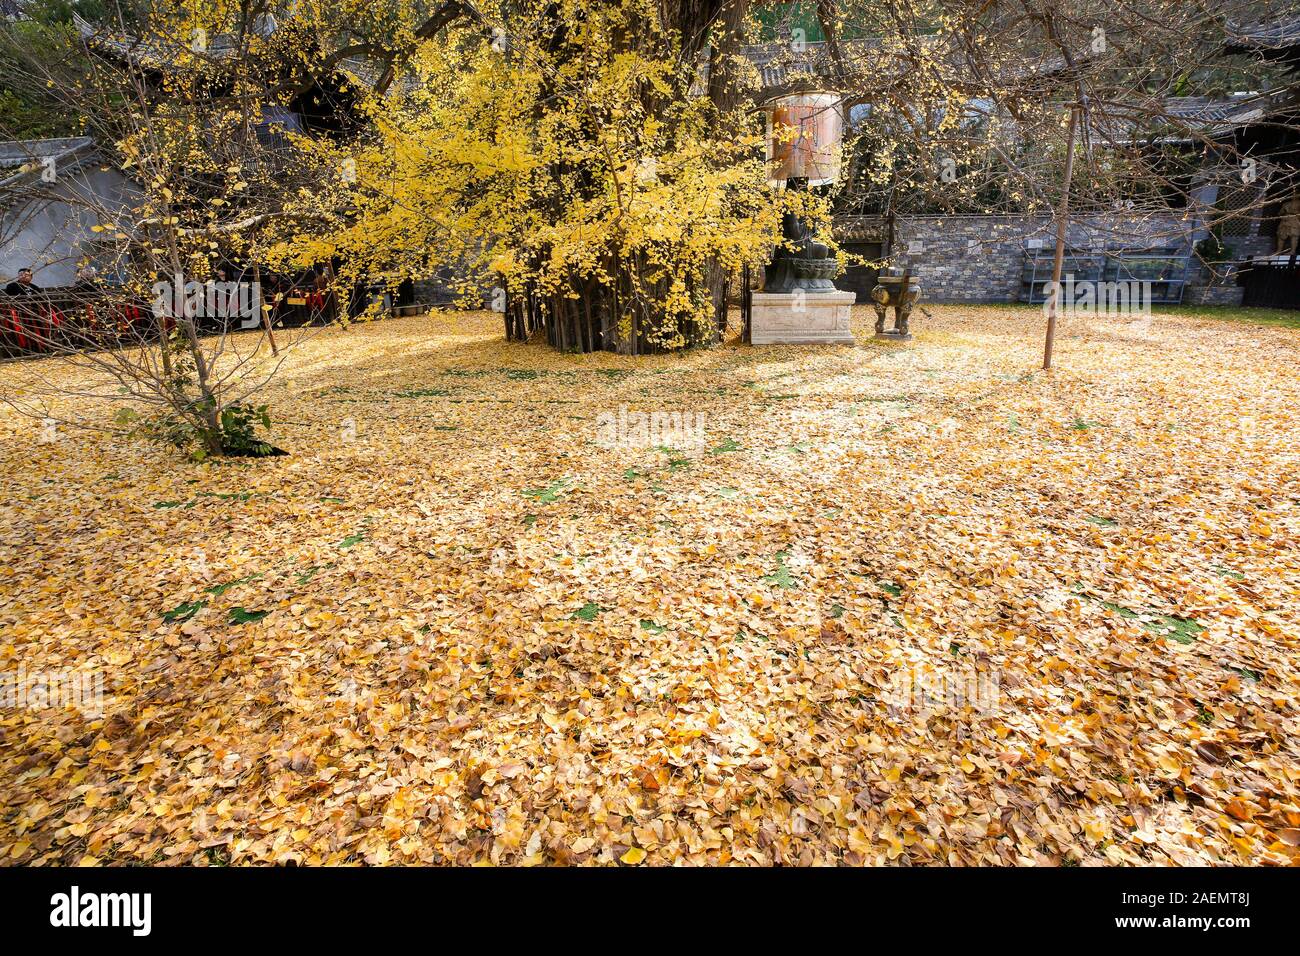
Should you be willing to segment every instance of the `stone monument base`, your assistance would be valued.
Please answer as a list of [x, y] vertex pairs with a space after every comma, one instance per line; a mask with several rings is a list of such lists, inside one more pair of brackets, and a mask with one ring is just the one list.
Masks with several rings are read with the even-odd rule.
[[893, 330], [886, 330], [874, 334], [874, 339], [901, 342], [911, 341], [913, 337], [911, 333], [901, 334]]
[[752, 293], [751, 343], [755, 345], [770, 344], [856, 344], [850, 326], [850, 310], [856, 299], [856, 293], [836, 290], [832, 292]]

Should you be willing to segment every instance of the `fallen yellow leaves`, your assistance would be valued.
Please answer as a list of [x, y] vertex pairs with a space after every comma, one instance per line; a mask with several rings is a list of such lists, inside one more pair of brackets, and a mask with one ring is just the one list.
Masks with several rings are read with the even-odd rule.
[[[1300, 623], [1297, 347], [1290, 332], [1161, 315], [1140, 342], [1117, 320], [1063, 330], [1055, 375], [1036, 375], [1038, 311], [944, 307], [909, 348], [723, 348], [662, 357], [573, 356], [501, 341], [495, 316], [434, 316], [324, 332], [291, 355], [285, 377], [267, 394], [288, 459], [190, 464], [84, 432], [37, 444], [38, 425], [1, 413], [0, 673], [103, 672], [103, 714], [29, 706], [0, 709], [0, 858], [9, 863], [813, 864], [1294, 863], [1300, 856], [1297, 635]], [[596, 441], [596, 416], [622, 406], [649, 411], [687, 407], [704, 415], [708, 440], [696, 448], [606, 447]]]

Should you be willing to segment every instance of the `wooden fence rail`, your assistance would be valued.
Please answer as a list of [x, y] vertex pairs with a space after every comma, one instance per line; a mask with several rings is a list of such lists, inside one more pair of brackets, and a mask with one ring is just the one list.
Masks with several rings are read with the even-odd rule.
[[1242, 302], [1243, 306], [1289, 309], [1300, 309], [1300, 265], [1293, 254], [1288, 261], [1279, 259], [1252, 262], [1244, 268], [1241, 280], [1244, 289]]
[[105, 348], [156, 340], [160, 330], [153, 312], [147, 304], [118, 301], [91, 294], [42, 291], [21, 296], [0, 295], [0, 357], [12, 357], [78, 349]]

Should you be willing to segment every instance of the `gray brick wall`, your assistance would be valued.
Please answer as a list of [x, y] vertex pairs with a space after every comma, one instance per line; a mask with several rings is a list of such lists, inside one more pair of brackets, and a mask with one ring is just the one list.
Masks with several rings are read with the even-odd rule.
[[1237, 285], [1238, 267], [1232, 263], [1216, 264], [1213, 269], [1202, 266], [1198, 268], [1195, 281], [1189, 284], [1185, 291], [1184, 303], [1194, 305], [1225, 306], [1240, 306], [1245, 290]]
[[[1021, 300], [1023, 267], [1031, 242], [1040, 242], [1042, 252], [1050, 252], [1055, 243], [1055, 228], [1050, 216], [931, 216], [901, 218], [896, 221], [891, 265], [909, 269], [920, 278], [927, 302], [1012, 302]], [[1123, 213], [1089, 217], [1070, 224], [1066, 240], [1072, 249], [1178, 247], [1190, 253], [1195, 240], [1204, 235], [1194, 220], [1178, 210], [1159, 215], [1143, 216]], [[1207, 282], [1209, 277], [1193, 265], [1184, 301], [1223, 304], [1240, 303], [1241, 290], [1232, 282]], [[846, 217], [836, 220], [836, 234], [841, 240], [884, 241], [887, 227], [882, 219], [867, 217]], [[1233, 240], [1238, 255], [1259, 254], [1269, 242], [1254, 238]]]

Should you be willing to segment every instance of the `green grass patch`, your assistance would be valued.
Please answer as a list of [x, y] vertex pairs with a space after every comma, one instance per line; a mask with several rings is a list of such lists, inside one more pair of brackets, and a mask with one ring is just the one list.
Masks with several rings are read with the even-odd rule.
[[256, 573], [208, 588], [207, 587], [206, 592], [215, 596], [220, 596], [230, 589], [242, 584], [249, 583], [253, 581], [260, 580], [264, 575], [261, 573]]
[[304, 585], [310, 582], [320, 570], [333, 565], [314, 565], [306, 568], [297, 574], [296, 581], [297, 585]]
[[522, 492], [524, 496], [536, 499], [540, 504], [548, 504], [556, 501], [567, 487], [568, 483], [568, 478], [560, 478], [544, 488], [527, 489]]
[[198, 505], [201, 498], [211, 498], [223, 501], [247, 502], [257, 495], [253, 492], [224, 493], [206, 492], [198, 492], [194, 497], [187, 501], [177, 501], [171, 500], [154, 502], [152, 507], [156, 509], [169, 509], [181, 507], [191, 509]]
[[599, 614], [607, 609], [599, 605], [592, 602], [587, 602], [579, 609], [572, 614], [570, 619], [592, 622]]
[[187, 621], [198, 613], [207, 603], [203, 600], [181, 603], [176, 607], [161, 614], [163, 620], [169, 623], [175, 623]]
[[786, 563], [789, 556], [789, 551], [779, 551], [775, 557], [777, 565], [775, 570], [760, 579], [770, 586], [786, 589], [795, 588], [795, 582]]
[[1153, 310], [1155, 314], [1179, 315], [1195, 318], [1257, 325], [1300, 329], [1300, 312], [1289, 310], [1227, 306], [1172, 306], [1170, 307], [1157, 307]]
[[206, 492], [198, 492], [196, 497], [205, 497], [214, 498], [218, 500], [227, 501], [247, 502], [257, 494], [253, 492], [224, 493]]
[[447, 389], [433, 388], [425, 388], [421, 389], [412, 389], [394, 392], [393, 396], [401, 398], [442, 397], [448, 396], [452, 393]]
[[1157, 615], [1154, 620], [1143, 622], [1143, 626], [1153, 633], [1185, 645], [1191, 644], [1205, 629], [1196, 620], [1170, 615]]
[[1080, 596], [1093, 601], [1109, 611], [1126, 620], [1135, 621], [1151, 633], [1159, 637], [1173, 640], [1181, 644], [1190, 645], [1206, 629], [1195, 619], [1159, 613], [1147, 610], [1136, 610], [1114, 602], [1094, 598], [1081, 591], [1076, 591]]
[[271, 613], [269, 610], [260, 610], [250, 611], [242, 607], [235, 607], [230, 609], [228, 619], [228, 623], [232, 625], [240, 625], [260, 621]]
[[1126, 619], [1137, 619], [1140, 615], [1135, 611], [1127, 607], [1112, 602], [1104, 601], [1100, 601], [1101, 606]]

